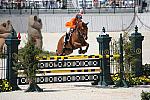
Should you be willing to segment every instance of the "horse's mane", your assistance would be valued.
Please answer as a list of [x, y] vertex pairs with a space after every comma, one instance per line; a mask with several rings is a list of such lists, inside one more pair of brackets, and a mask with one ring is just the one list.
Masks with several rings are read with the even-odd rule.
[[85, 27], [83, 28], [87, 27], [87, 24], [83, 22], [80, 22], [78, 23], [79, 27], [78, 25], [79, 29], [81, 27]]
[[82, 25], [83, 27], [87, 27], [87, 24], [83, 22], [82, 21]]

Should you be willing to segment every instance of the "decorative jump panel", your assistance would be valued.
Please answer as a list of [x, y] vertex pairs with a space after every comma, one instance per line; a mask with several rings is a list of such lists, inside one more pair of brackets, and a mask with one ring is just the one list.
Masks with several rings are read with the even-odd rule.
[[100, 64], [99, 59], [87, 59], [85, 60], [61, 60], [57, 61], [47, 60], [39, 60], [39, 62], [38, 66], [40, 69], [51, 68], [69, 68], [72, 67], [70, 68], [77, 67], [84, 67], [82, 66], [87, 67], [91, 67], [91, 66], [95, 67], [99, 67], [99, 62]]
[[[56, 75], [52, 76], [40, 76], [36, 77], [36, 82], [37, 84], [50, 83], [57, 83], [72, 82], [81, 82], [94, 81], [99, 80], [99, 74], [87, 74], [89, 75], [85, 74], [87, 75], [62, 75], [54, 76]], [[19, 77], [18, 80], [18, 84], [21, 85], [27, 84], [28, 82], [26, 77]]]
[[[38, 69], [36, 72], [36, 76], [42, 76], [57, 75], [68, 75], [79, 74], [77, 75], [82, 74], [96, 74], [101, 73], [101, 68], [99, 67], [82, 67], [78, 68], [63, 68], [49, 69]], [[18, 77], [24, 77], [27, 75], [24, 74], [24, 70], [18, 70]]]

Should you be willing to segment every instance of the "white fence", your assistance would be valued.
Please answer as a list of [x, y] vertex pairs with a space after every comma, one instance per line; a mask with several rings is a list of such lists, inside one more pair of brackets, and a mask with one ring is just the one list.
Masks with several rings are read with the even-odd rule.
[[[96, 32], [101, 31], [102, 27], [105, 27], [106, 29], [106, 31], [117, 32], [121, 32], [119, 31], [124, 30], [128, 27], [134, 29], [132, 26], [138, 25], [139, 29], [139, 30], [144, 31], [149, 31], [150, 29], [150, 21], [149, 23], [150, 17], [150, 13], [141, 13], [136, 16], [135, 17], [133, 13], [119, 13], [121, 14], [115, 13], [117, 14], [85, 14], [83, 15], [83, 19], [85, 22], [89, 22], [89, 31], [94, 32]], [[39, 16], [42, 20], [43, 24], [43, 27], [42, 32], [45, 33], [58, 32], [62, 32], [66, 31], [65, 24], [66, 22], [70, 20], [70, 18], [75, 16], [75, 14], [39, 14]], [[26, 33], [27, 31], [28, 15], [12, 14], [13, 15], [6, 14], [8, 15], [4, 14], [0, 16], [0, 22], [2, 22], [9, 19], [11, 20], [17, 32], [21, 32]], [[132, 27], [129, 27], [130, 25]]]

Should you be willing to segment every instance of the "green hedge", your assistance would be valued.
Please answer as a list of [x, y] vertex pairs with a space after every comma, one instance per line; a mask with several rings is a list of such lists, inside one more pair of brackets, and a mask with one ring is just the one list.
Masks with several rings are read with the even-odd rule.
[[[144, 75], [137, 77], [133, 76], [135, 75], [130, 74], [128, 77], [124, 76], [126, 77], [126, 81], [128, 81], [130, 85], [150, 85], [150, 77]], [[118, 83], [116, 82], [120, 80], [119, 73], [116, 74], [112, 75], [111, 74], [112, 80], [115, 82], [113, 83]]]
[[141, 100], [150, 100], [150, 92], [146, 92], [142, 91], [141, 96]]

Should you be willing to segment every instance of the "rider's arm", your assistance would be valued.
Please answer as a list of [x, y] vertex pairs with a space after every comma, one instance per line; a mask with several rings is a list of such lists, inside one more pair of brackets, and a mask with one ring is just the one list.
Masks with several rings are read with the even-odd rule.
[[76, 19], [74, 18], [72, 18], [71, 23], [71, 28], [75, 29], [76, 25]]
[[77, 26], [73, 23], [71, 23], [71, 28], [75, 29], [76, 27]]

